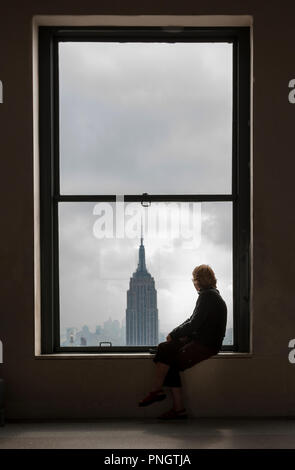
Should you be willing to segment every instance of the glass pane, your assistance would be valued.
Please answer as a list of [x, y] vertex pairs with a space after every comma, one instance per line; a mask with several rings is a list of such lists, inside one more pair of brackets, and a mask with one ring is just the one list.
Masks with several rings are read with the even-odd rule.
[[61, 194], [141, 194], [145, 192], [152, 194], [230, 194], [232, 173], [232, 43], [153, 43], [61, 42], [59, 47], [60, 145]]
[[232, 202], [179, 203], [154, 203], [146, 209], [138, 203], [127, 203], [116, 206], [112, 203], [66, 202], [59, 204], [60, 310], [61, 346], [99, 346], [99, 342], [111, 342], [113, 346], [138, 345], [154, 345], [165, 340], [168, 333], [192, 314], [198, 295], [191, 280], [194, 267], [200, 264], [209, 264], [217, 276], [217, 287], [228, 306], [227, 334], [223, 344], [232, 344], [233, 307], [232, 290]]

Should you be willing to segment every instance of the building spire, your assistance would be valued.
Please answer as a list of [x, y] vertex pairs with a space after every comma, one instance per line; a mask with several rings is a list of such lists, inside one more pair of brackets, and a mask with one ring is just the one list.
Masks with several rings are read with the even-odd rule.
[[139, 255], [139, 259], [138, 263], [137, 272], [139, 271], [141, 272], [145, 272], [147, 271], [145, 261], [145, 249], [143, 243], [143, 231], [142, 218], [141, 220], [141, 235], [140, 240]]
[[140, 241], [141, 239], [141, 244], [139, 245], [143, 246], [143, 229], [142, 220], [142, 216], [141, 218], [141, 236]]

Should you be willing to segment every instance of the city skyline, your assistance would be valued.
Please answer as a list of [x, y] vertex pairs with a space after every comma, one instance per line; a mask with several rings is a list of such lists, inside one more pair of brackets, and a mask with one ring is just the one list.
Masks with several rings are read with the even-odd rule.
[[[121, 323], [117, 320], [113, 320], [110, 318], [101, 325], [96, 325], [92, 332], [87, 325], [82, 325], [81, 329], [74, 327], [67, 327], [61, 336], [61, 346], [65, 347], [70, 346], [99, 346], [99, 342], [110, 342], [112, 346], [127, 346], [121, 342], [116, 342], [119, 333], [119, 338], [125, 338], [126, 330], [123, 319]], [[233, 345], [233, 328], [231, 327], [226, 329], [226, 334], [223, 343], [225, 345]], [[159, 343], [166, 340], [166, 334], [159, 330]], [[81, 344], [80, 338], [83, 337], [86, 339], [86, 344]], [[112, 325], [116, 325], [113, 331], [112, 330]], [[72, 335], [73, 337], [73, 341], [69, 340]], [[104, 324], [108, 325], [106, 329]]]

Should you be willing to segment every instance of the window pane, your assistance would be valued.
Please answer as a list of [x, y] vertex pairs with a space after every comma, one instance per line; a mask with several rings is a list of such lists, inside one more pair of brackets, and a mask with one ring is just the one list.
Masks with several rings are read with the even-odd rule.
[[60, 150], [61, 194], [141, 194], [145, 192], [152, 194], [231, 194], [232, 166], [232, 43], [165, 43], [61, 42], [59, 46]]
[[[217, 287], [227, 304], [228, 310], [227, 335], [223, 344], [232, 344], [232, 211], [232, 202], [177, 203], [154, 203], [148, 208], [144, 208], [138, 203], [127, 203], [119, 208], [112, 203], [66, 202], [59, 204], [60, 308], [61, 346], [95, 346], [104, 341], [110, 341], [113, 346], [138, 345], [153, 345], [165, 340], [168, 333], [192, 314], [198, 295], [191, 280], [193, 267], [200, 264], [209, 264], [217, 276]], [[141, 245], [141, 220], [143, 225], [143, 239]]]

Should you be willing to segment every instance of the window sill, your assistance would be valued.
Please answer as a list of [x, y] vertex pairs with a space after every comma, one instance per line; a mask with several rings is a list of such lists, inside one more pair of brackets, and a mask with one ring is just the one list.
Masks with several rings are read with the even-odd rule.
[[[40, 359], [44, 360], [45, 359], [150, 359], [154, 357], [154, 354], [146, 353], [82, 353], [56, 353], [54, 354], [45, 354], [35, 355], [34, 358], [38, 360]], [[216, 355], [211, 357], [211, 359], [215, 359], [234, 358], [232, 359], [241, 358], [252, 358], [254, 353], [230, 352], [221, 352]]]

